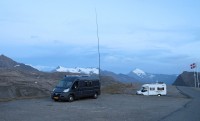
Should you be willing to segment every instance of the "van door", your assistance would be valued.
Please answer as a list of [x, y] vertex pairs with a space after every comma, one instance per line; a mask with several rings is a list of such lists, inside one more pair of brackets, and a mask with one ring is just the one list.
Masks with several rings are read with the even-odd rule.
[[76, 98], [77, 98], [81, 97], [82, 93], [80, 82], [81, 81], [75, 81], [72, 87], [72, 92]]

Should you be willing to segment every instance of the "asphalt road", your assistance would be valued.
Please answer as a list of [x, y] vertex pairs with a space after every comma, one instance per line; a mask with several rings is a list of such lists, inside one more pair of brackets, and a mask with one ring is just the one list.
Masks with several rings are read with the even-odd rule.
[[182, 93], [191, 98], [191, 99], [192, 100], [187, 103], [181, 108], [172, 113], [167, 116], [163, 118], [162, 117], [162, 121], [200, 121], [200, 89], [189, 87], [178, 87], [178, 88]]
[[187, 103], [191, 100], [175, 92], [178, 92], [175, 87], [169, 90], [169, 95], [160, 97], [156, 96], [144, 96], [121, 94], [103, 94], [97, 99], [86, 99], [78, 100], [72, 103], [66, 102], [55, 102], [49, 98], [33, 99], [19, 100], [7, 102], [0, 102], [0, 121], [62, 121], [121, 121], [155, 121], [166, 120], [176, 114], [180, 109], [182, 109], [185, 104], [189, 104], [186, 107], [191, 103]]

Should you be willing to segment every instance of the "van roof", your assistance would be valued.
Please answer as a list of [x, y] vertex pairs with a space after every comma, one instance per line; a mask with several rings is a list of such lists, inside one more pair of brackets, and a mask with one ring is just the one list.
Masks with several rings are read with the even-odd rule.
[[166, 84], [164, 83], [160, 84], [162, 83], [151, 83], [149, 84], [145, 84], [141, 85], [144, 86], [155, 85], [159, 85], [166, 86]]

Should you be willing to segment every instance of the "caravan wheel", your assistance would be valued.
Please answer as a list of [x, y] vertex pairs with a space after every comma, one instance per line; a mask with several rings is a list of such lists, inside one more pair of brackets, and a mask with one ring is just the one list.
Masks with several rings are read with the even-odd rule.
[[161, 96], [161, 94], [158, 94], [158, 96]]

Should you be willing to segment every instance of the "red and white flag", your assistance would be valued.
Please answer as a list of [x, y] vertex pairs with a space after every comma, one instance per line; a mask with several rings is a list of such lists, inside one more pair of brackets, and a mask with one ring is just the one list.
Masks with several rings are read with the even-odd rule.
[[196, 63], [191, 63], [193, 64], [190, 64], [191, 69], [196, 68]]

